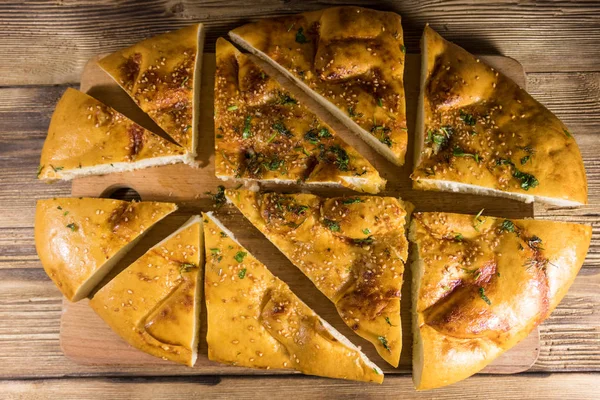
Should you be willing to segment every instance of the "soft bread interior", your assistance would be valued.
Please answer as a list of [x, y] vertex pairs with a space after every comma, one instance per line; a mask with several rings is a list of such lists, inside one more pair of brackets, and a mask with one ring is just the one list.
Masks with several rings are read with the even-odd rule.
[[308, 87], [303, 81], [299, 79], [273, 60], [266, 54], [250, 45], [248, 42], [238, 35], [232, 32], [228, 32], [232, 41], [251, 53], [266, 61], [274, 67], [281, 73], [292, 81], [332, 114], [343, 123], [347, 127], [372, 147], [383, 156], [391, 162], [397, 165], [401, 165], [402, 160], [399, 160], [393, 152], [387, 146], [361, 127], [332, 103], [325, 98]]
[[409, 238], [411, 242], [411, 255], [409, 259], [412, 277], [411, 287], [412, 315], [413, 352], [412, 367], [412, 374], [414, 386], [418, 388], [420, 384], [424, 360], [423, 351], [423, 342], [420, 336], [419, 322], [417, 310], [418, 298], [420, 289], [420, 285], [423, 275], [423, 261], [419, 256], [419, 249], [414, 237], [414, 224], [411, 224], [409, 231]]
[[[252, 179], [246, 178], [242, 179], [224, 175], [215, 175], [220, 179], [224, 181], [229, 181], [243, 183], [270, 183], [288, 185], [293, 185], [298, 183], [298, 180], [288, 179]], [[349, 186], [358, 190], [366, 186], [369, 186], [369, 181], [363, 178], [340, 176], [339, 178], [345, 181]], [[335, 182], [317, 182], [305, 181], [301, 184], [319, 187], [327, 187], [340, 188], [345, 186]]]
[[425, 44], [425, 40], [424, 36], [421, 40], [421, 64], [420, 87], [416, 121], [415, 128], [416, 136], [415, 134], [414, 161], [414, 168], [416, 168], [421, 162], [423, 146], [425, 138], [424, 135], [424, 96], [427, 73], [427, 64], [426, 60], [428, 59], [427, 51], [427, 47]]
[[197, 146], [200, 127], [199, 128], [200, 120], [200, 107], [202, 62], [204, 39], [204, 25], [200, 24], [198, 28], [197, 46], [197, 52], [195, 62], [194, 72], [193, 105], [192, 137], [192, 153], [188, 154], [185, 162], [188, 164], [193, 164], [198, 151]]
[[[332, 326], [320, 317], [319, 319], [327, 331], [341, 343], [349, 348], [358, 352], [363, 362], [374, 370], [379, 374], [383, 375], [383, 372], [378, 366], [368, 359], [366, 355], [360, 351], [360, 349], [352, 343], [344, 336], [340, 333]], [[224, 232], [241, 247], [245, 247], [235, 238], [234, 234], [219, 221], [212, 212], [208, 212], [204, 214], [209, 218]], [[306, 304], [300, 300], [303, 305]]]
[[150, 167], [180, 163], [188, 163], [188, 154], [181, 155], [167, 156], [144, 159], [133, 162], [117, 162], [110, 164], [103, 164], [67, 170], [60, 170], [60, 180], [69, 180], [80, 177], [94, 175], [102, 175], [114, 173], [126, 172]]

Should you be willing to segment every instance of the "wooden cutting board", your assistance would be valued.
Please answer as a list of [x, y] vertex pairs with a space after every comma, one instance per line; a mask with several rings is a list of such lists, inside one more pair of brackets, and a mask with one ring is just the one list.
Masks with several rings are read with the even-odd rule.
[[[118, 189], [129, 188], [137, 191], [141, 199], [178, 202], [180, 210], [157, 225], [115, 268], [109, 279], [125, 268], [152, 246], [173, 231], [192, 214], [214, 209], [214, 202], [206, 192], [215, 190], [220, 183], [232, 188], [238, 184], [219, 181], [214, 175], [213, 91], [215, 64], [215, 54], [205, 54], [203, 59], [198, 169], [181, 164], [74, 180], [72, 187], [72, 196], [109, 197]], [[60, 337], [64, 354], [75, 362], [86, 364], [109, 364], [121, 367], [147, 365], [148, 374], [240, 374], [257, 375], [294, 373], [289, 371], [261, 371], [219, 364], [208, 360], [207, 354], [205, 314], [203, 309], [199, 359], [194, 368], [174, 364], [148, 355], [130, 347], [114, 333], [87, 305], [87, 300], [73, 304], [64, 300]], [[290, 285], [293, 291], [322, 317], [358, 346], [387, 373], [406, 373], [411, 371], [410, 295], [410, 270], [406, 272], [402, 295], [403, 347], [399, 368], [394, 369], [382, 360], [370, 344], [352, 332], [343, 322], [332, 305], [298, 269], [294, 266], [233, 207], [226, 206], [215, 211], [227, 227], [231, 229], [243, 245], [276, 275]], [[475, 214], [485, 207], [484, 214], [514, 218], [533, 217], [533, 206], [510, 200], [451, 193], [412, 191], [409, 177], [412, 166], [413, 155], [411, 142], [405, 167], [397, 167], [386, 161], [302, 92], [270, 67], [259, 61], [267, 73], [277, 77], [296, 98], [310, 107], [345, 140], [356, 148], [375, 165], [388, 182], [384, 195], [399, 196], [412, 202], [418, 211], [443, 211]], [[156, 132], [162, 132], [98, 66], [93, 58], [86, 66], [81, 81], [81, 90], [112, 106], [143, 126]], [[483, 373], [515, 373], [527, 370], [536, 361], [539, 350], [539, 334], [537, 328], [528, 338], [486, 368]], [[405, 77], [409, 138], [413, 136], [419, 86], [420, 56], [409, 54], [406, 58]], [[481, 56], [483, 60], [525, 87], [525, 76], [522, 66], [513, 59], [499, 56]], [[310, 190], [318, 195], [333, 196], [354, 193], [346, 189], [321, 189]], [[266, 186], [266, 188], [291, 192], [308, 188], [292, 186]]]

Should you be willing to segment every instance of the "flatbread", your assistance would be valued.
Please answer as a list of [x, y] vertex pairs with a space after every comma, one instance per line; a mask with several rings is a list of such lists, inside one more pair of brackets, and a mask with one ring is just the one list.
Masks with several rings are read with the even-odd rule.
[[200, 322], [199, 317], [201, 305], [201, 282], [203, 263], [203, 246], [202, 221], [199, 216], [193, 216], [183, 226], [152, 248], [98, 291], [90, 301], [90, 305], [99, 316], [118, 334], [132, 346], [154, 356], [191, 366], [196, 362]]
[[207, 336], [209, 360], [251, 368], [272, 369], [293, 369], [306, 374], [335, 378], [382, 383], [384, 373], [343, 336], [316, 314], [293, 293], [287, 285], [276, 277], [235, 240], [232, 234], [210, 212], [204, 215], [207, 258], [205, 284], [208, 329]]
[[176, 205], [172, 203], [144, 202], [129, 202], [110, 199], [88, 198], [54, 198], [56, 199], [39, 200], [37, 204], [34, 229], [36, 249], [44, 270], [69, 301], [78, 301], [88, 296], [91, 291], [110, 271], [113, 267], [153, 225], [177, 209]]
[[476, 373], [523, 339], [553, 311], [569, 289], [583, 263], [590, 244], [592, 230], [590, 226], [559, 222], [536, 220], [513, 220], [492, 217], [442, 213], [415, 213], [408, 238], [416, 245], [412, 265], [413, 287], [413, 379], [418, 390], [430, 389], [455, 383]]
[[224, 179], [235, 179], [293, 183], [302, 182], [308, 184], [345, 186], [358, 191], [377, 193], [385, 187], [385, 181], [368, 161], [341, 140], [332, 129], [296, 100], [273, 78], [268, 75], [247, 55], [241, 53], [226, 40], [219, 38], [217, 42], [217, 62], [215, 82], [215, 168], [217, 177]]
[[153, 166], [184, 162], [186, 158], [185, 149], [145, 129], [110, 107], [87, 95], [69, 87], [59, 101], [53, 114], [46, 139], [42, 150], [38, 178], [42, 180], [69, 180], [75, 177], [133, 170]]
[[406, 113], [403, 78], [405, 54], [401, 19], [398, 14], [357, 7], [336, 7], [307, 13], [260, 20], [235, 29], [229, 33], [234, 42], [269, 62], [296, 82], [301, 87], [380, 153], [397, 165], [403, 165], [407, 146]]
[[412, 177], [414, 187], [420, 189], [454, 191], [509, 197], [528, 202], [535, 200], [559, 206], [577, 206], [587, 203], [587, 185], [585, 171], [577, 143], [567, 127], [553, 114], [510, 79], [482, 62], [458, 46], [447, 41], [427, 26], [422, 39], [423, 69], [415, 154], [416, 164]]
[[395, 367], [398, 365], [402, 344], [402, 336], [400, 320], [400, 301], [404, 267], [407, 256], [408, 243], [405, 236], [405, 228], [407, 213], [402, 202], [396, 198], [367, 196], [325, 199], [311, 194], [296, 194], [258, 193], [246, 190], [226, 190], [226, 196], [256, 228], [260, 231], [332, 301], [345, 323], [359, 335], [373, 344], [382, 358]]
[[188, 151], [188, 163], [193, 163], [196, 151], [199, 117], [200, 84], [204, 36], [203, 24], [195, 24], [185, 28], [150, 38], [105, 57], [97, 63], [105, 71], [125, 90], [144, 112], [148, 114], [163, 130]]

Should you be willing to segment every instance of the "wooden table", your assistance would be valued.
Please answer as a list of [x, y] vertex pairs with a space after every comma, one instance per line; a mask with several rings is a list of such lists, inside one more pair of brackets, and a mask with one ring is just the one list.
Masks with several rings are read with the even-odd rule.
[[64, 357], [58, 340], [62, 297], [41, 268], [33, 243], [33, 218], [36, 199], [70, 195], [70, 184], [41, 184], [35, 179], [39, 156], [54, 105], [67, 86], [77, 86], [84, 63], [94, 55], [118, 49], [146, 37], [198, 21], [208, 25], [206, 51], [214, 51], [214, 40], [235, 26], [258, 17], [293, 13], [339, 3], [332, 1], [272, 1], [264, 0], [193, 2], [161, 1], [95, 2], [61, 1], [0, 5], [0, 217], [0, 398], [76, 398], [99, 397], [115, 399], [204, 397], [241, 398], [315, 397], [430, 398], [599, 398], [600, 368], [600, 109], [600, 1], [532, 1], [449, 2], [408, 0], [383, 2], [375, 7], [368, 1], [352, 2], [397, 12], [402, 15], [408, 52], [416, 53], [423, 26], [427, 21], [447, 38], [478, 54], [502, 54], [517, 59], [526, 69], [528, 91], [565, 121], [579, 143], [587, 171], [590, 204], [577, 210], [535, 209], [539, 217], [593, 224], [594, 233], [588, 258], [570, 291], [554, 313], [540, 328], [541, 348], [539, 359], [529, 372], [511, 376], [478, 375], [453, 386], [433, 392], [418, 393], [413, 390], [410, 376], [391, 376], [380, 386], [298, 376], [258, 378], [254, 377], [139, 377], [140, 371], [103, 366], [80, 366]]

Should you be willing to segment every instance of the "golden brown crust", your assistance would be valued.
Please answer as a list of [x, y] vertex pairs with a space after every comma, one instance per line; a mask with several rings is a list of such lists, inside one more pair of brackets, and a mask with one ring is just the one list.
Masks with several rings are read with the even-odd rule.
[[267, 369], [294, 369], [307, 374], [337, 378], [382, 383], [384, 374], [353, 346], [327, 324], [295, 295], [286, 284], [273, 275], [267, 268], [250, 254], [215, 223], [213, 215], [204, 215], [205, 242], [207, 258], [205, 280], [208, 331], [207, 336], [209, 359], [239, 366]]
[[415, 188], [434, 189], [432, 180], [441, 180], [469, 184], [512, 193], [545, 197], [582, 204], [587, 203], [587, 185], [584, 167], [576, 141], [558, 118], [507, 77], [481, 62], [463, 49], [445, 40], [430, 28], [426, 26], [422, 41], [427, 65], [424, 92], [423, 112], [424, 120], [424, 145], [420, 160], [412, 176]]
[[479, 216], [441, 213], [415, 213], [410, 232], [410, 240], [417, 244], [418, 258], [423, 264], [413, 264], [413, 274], [421, 279], [417, 283], [416, 321], [418, 325], [420, 341], [414, 345], [422, 348], [422, 361], [415, 360], [420, 378], [415, 381], [417, 389], [429, 389], [454, 383], [479, 371], [500, 355], [523, 339], [550, 314], [565, 295], [584, 261], [591, 239], [591, 226], [548, 221], [518, 220]]
[[197, 309], [200, 305], [199, 279], [202, 275], [202, 230], [200, 217], [196, 216], [169, 237], [152, 248], [98, 291], [90, 301], [90, 305], [112, 329], [131, 345], [149, 354], [193, 367], [197, 350], [193, 345], [196, 341], [199, 326]]
[[174, 203], [140, 202], [128, 202], [110, 199], [82, 198], [56, 198], [58, 199], [38, 200], [35, 219], [35, 240], [37, 252], [45, 271], [69, 301], [76, 301], [87, 296], [92, 287], [82, 292], [85, 284], [88, 280], [99, 280], [97, 274], [104, 275], [110, 271], [100, 269], [116, 255], [119, 259], [124, 254], [118, 254], [124, 247], [141, 236], [157, 222], [178, 208]]
[[195, 24], [185, 28], [153, 37], [140, 42], [128, 48], [116, 52], [103, 58], [98, 63], [160, 127], [189, 152], [195, 154], [196, 149], [192, 148], [193, 136], [193, 104], [195, 81], [200, 76], [195, 76], [195, 66], [199, 48], [198, 37], [202, 24]]
[[406, 117], [403, 78], [405, 51], [400, 15], [358, 7], [336, 7], [313, 12], [262, 20], [234, 29], [231, 34], [239, 36], [251, 46], [265, 54], [317, 93], [336, 106], [343, 114], [348, 116], [364, 130], [371, 133], [375, 138], [389, 147], [399, 165], [403, 165], [407, 144]]
[[281, 180], [295, 182], [339, 184], [360, 191], [376, 194], [385, 187], [385, 181], [368, 161], [337, 137], [334, 131], [295, 99], [272, 78], [226, 40], [219, 38], [217, 42], [217, 59], [215, 83], [215, 161], [216, 175], [223, 178], [270, 180]]
[[185, 153], [184, 149], [143, 128], [110, 107], [87, 95], [69, 87], [59, 101], [53, 114], [41, 156], [38, 178], [44, 180], [69, 179], [72, 175], [91, 167], [105, 166], [116, 171], [125, 163], [130, 164], [153, 158], [179, 156]]
[[308, 194], [282, 195], [274, 193], [261, 194], [244, 190], [227, 190], [226, 195], [255, 226], [272, 242], [334, 303], [344, 322], [360, 336], [371, 342], [386, 361], [394, 366], [398, 365], [401, 348], [400, 301], [402, 281], [408, 246], [404, 228], [406, 212], [397, 198], [361, 196], [357, 197], [324, 199]]

